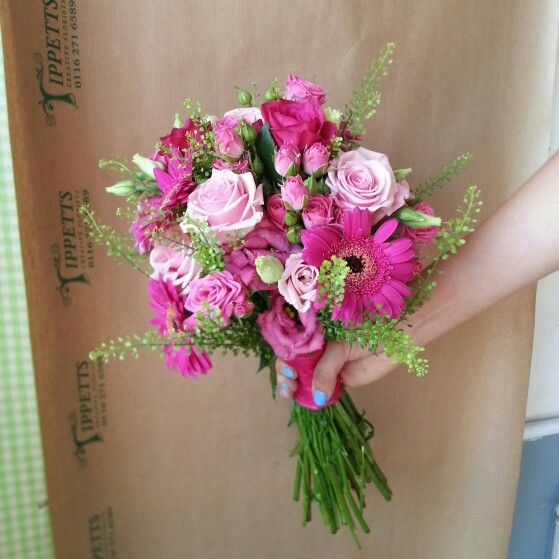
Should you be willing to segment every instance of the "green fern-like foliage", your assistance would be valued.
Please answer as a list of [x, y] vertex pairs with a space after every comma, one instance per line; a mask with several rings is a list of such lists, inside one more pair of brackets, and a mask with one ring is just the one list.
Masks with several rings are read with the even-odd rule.
[[324, 299], [327, 304], [331, 306], [337, 306], [342, 302], [344, 297], [345, 283], [346, 278], [349, 271], [349, 266], [345, 260], [334, 255], [328, 260], [323, 261], [320, 268], [318, 280], [319, 288], [319, 299]]
[[223, 251], [215, 232], [208, 224], [207, 220], [192, 217], [186, 214], [182, 218], [180, 224], [181, 229], [186, 233], [190, 235], [193, 252], [193, 257], [201, 266], [206, 275], [214, 271], [219, 271], [224, 269], [223, 256]]
[[380, 52], [378, 56], [370, 65], [363, 78], [360, 89], [354, 92], [351, 101], [345, 109], [345, 121], [350, 132], [355, 135], [362, 135], [365, 133], [364, 122], [376, 114], [376, 109], [380, 102], [381, 96], [379, 89], [380, 81], [387, 75], [389, 67], [392, 62], [392, 55], [395, 49], [394, 43], [387, 43]]
[[470, 163], [472, 156], [469, 152], [461, 155], [449, 164], [443, 167], [436, 176], [421, 184], [413, 190], [414, 199], [420, 200], [428, 196], [432, 195], [434, 191], [439, 189], [452, 181], [452, 179], [464, 171]]

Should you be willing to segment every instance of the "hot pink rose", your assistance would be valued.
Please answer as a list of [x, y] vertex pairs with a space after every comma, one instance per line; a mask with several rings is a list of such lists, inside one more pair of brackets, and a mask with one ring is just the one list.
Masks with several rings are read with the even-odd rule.
[[319, 270], [315, 267], [304, 263], [301, 253], [296, 253], [289, 256], [285, 264], [285, 268], [278, 283], [278, 289], [280, 294], [285, 298], [286, 302], [290, 304], [301, 313], [307, 312], [317, 297], [317, 283]]
[[176, 246], [169, 244], [157, 244], [150, 253], [150, 263], [156, 274], [165, 281], [168, 281], [175, 285], [180, 295], [188, 292], [192, 281], [199, 277], [201, 270], [200, 265], [183, 250]]
[[281, 198], [281, 194], [274, 194], [267, 200], [266, 207], [266, 215], [271, 222], [277, 227], [283, 231], [286, 227], [284, 221], [286, 210]]
[[239, 158], [244, 152], [244, 143], [241, 137], [236, 131], [237, 119], [233, 116], [226, 116], [216, 121], [214, 127], [217, 151], [222, 154], [234, 158]]
[[312, 309], [304, 313], [299, 313], [299, 320], [295, 321], [286, 312], [285, 308], [287, 304], [281, 295], [273, 298], [271, 310], [260, 314], [257, 319], [263, 337], [272, 348], [276, 356], [288, 362], [300, 355], [312, 352], [321, 349], [325, 342], [323, 329], [315, 313]]
[[228, 271], [223, 271], [219, 272], [213, 272], [203, 277], [191, 282], [190, 290], [185, 301], [185, 308], [193, 313], [201, 312], [206, 313], [206, 305], [211, 309], [219, 309], [220, 313], [225, 325], [229, 324], [231, 316], [242, 316], [252, 309], [247, 298], [248, 294], [246, 289], [239, 279]]
[[187, 214], [193, 217], [206, 218], [209, 224], [222, 242], [230, 241], [238, 237], [245, 237], [263, 217], [263, 198], [262, 187], [255, 184], [253, 175], [249, 173], [237, 174], [230, 170], [214, 170], [210, 178], [205, 182], [199, 185], [189, 196]]
[[297, 211], [301, 211], [308, 201], [308, 191], [304, 184], [302, 178], [298, 175], [286, 177], [281, 188], [281, 196], [284, 203], [287, 204]]
[[305, 150], [303, 157], [303, 165], [305, 173], [312, 176], [312, 174], [321, 175], [325, 173], [328, 167], [328, 163], [330, 155], [329, 149], [320, 143], [316, 143]]
[[[403, 225], [401, 232], [402, 236], [410, 238], [416, 243], [425, 244], [431, 244], [440, 231], [440, 227], [435, 225], [423, 228], [413, 228]], [[435, 214], [434, 210], [427, 202], [420, 202], [414, 206], [414, 209], [430, 216], [434, 216]]]
[[334, 218], [333, 205], [333, 201], [331, 197], [320, 195], [315, 195], [310, 198], [308, 203], [302, 213], [302, 217], [305, 228], [309, 229], [313, 227], [327, 224], [332, 222]]
[[377, 222], [384, 217], [391, 214], [403, 205], [405, 200], [409, 195], [409, 188], [406, 182], [398, 183], [386, 155], [360, 147], [355, 150], [343, 153], [336, 159], [332, 161], [326, 182], [331, 190], [331, 195], [338, 207], [344, 209], [359, 208], [369, 210], [373, 216], [373, 223]]
[[294, 144], [287, 143], [280, 147], [276, 153], [274, 163], [276, 172], [282, 176], [293, 173], [298, 171], [301, 159], [301, 155], [299, 150]]
[[323, 104], [325, 101], [325, 91], [317, 85], [301, 77], [291, 74], [290, 74], [286, 81], [286, 90], [283, 96], [284, 99], [293, 100], [304, 100], [315, 99], [318, 103]]
[[269, 124], [270, 131], [277, 145], [281, 146], [290, 142], [301, 150], [317, 142], [328, 143], [334, 135], [336, 130], [336, 124], [325, 120], [324, 113], [318, 102], [313, 99], [306, 101], [291, 101], [283, 99], [282, 100], [272, 101], [262, 104], [261, 109], [264, 121]]

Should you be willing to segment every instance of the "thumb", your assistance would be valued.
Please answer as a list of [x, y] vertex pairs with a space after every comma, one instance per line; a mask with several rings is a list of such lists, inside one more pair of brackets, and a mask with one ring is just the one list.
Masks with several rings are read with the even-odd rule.
[[322, 407], [327, 403], [334, 390], [338, 374], [347, 360], [349, 351], [346, 344], [334, 342], [329, 342], [327, 346], [324, 354], [318, 363], [314, 371], [312, 389], [314, 402], [318, 406]]

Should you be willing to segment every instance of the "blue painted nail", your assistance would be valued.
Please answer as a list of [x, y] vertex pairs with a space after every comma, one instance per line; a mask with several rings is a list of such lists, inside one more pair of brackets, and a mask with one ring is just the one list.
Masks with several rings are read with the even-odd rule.
[[290, 367], [286, 366], [284, 366], [281, 371], [282, 375], [283, 375], [288, 378], [292, 379], [294, 378], [294, 374], [292, 369]]
[[314, 390], [313, 391], [313, 397], [314, 401], [317, 406], [323, 406], [327, 403], [328, 397], [326, 393], [320, 390], [316, 389]]
[[289, 385], [286, 381], [280, 383], [280, 390], [285, 391], [289, 391], [290, 389]]

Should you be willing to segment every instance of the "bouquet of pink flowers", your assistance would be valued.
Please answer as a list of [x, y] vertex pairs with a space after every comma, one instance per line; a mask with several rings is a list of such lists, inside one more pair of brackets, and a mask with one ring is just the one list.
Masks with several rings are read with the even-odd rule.
[[[104, 343], [90, 353], [93, 360], [136, 355], [143, 348], [160, 352], [168, 368], [188, 378], [206, 374], [211, 367], [210, 354], [217, 350], [260, 357], [261, 368], [269, 367], [273, 391], [276, 383], [275, 358], [280, 357], [296, 371], [298, 383], [291, 409], [291, 421], [300, 435], [293, 453], [296, 459], [294, 499], [303, 501], [303, 524], [311, 518], [311, 504], [315, 502], [332, 533], [345, 524], [355, 537], [357, 526], [370, 531], [363, 516], [366, 484], [373, 483], [388, 501], [392, 492], [368, 445], [374, 430], [339, 381], [330, 397], [312, 389], [313, 371], [329, 340], [356, 344], [372, 352], [382, 351], [420, 377], [427, 372], [427, 361], [402, 326], [429, 296], [438, 264], [464, 244], [463, 236], [471, 231], [479, 204], [476, 187], [467, 189], [458, 216], [443, 223], [424, 198], [463, 169], [470, 155], [460, 156], [436, 177], [412, 189], [408, 183], [409, 168], [392, 168], [388, 156], [361, 146], [365, 120], [373, 116], [380, 98], [378, 86], [390, 63], [394, 45], [388, 44], [368, 69], [361, 85], [343, 111], [326, 106], [324, 89], [300, 77], [289, 75], [282, 89], [276, 81], [265, 94], [262, 104], [252, 103], [258, 96], [255, 86], [237, 91], [240, 106], [217, 118], [203, 112], [197, 103], [185, 101], [186, 120], [177, 116], [171, 132], [161, 138], [150, 157], [133, 156], [134, 170], [121, 160], [102, 160], [99, 166], [124, 173], [126, 177], [106, 190], [128, 201], [116, 214], [131, 221], [130, 235], [121, 235], [99, 221], [87, 205], [81, 210], [93, 238], [108, 248], [109, 255], [124, 259], [146, 276], [150, 304], [155, 314], [149, 331]], [[429, 264], [421, 263], [423, 248], [431, 246]]]

